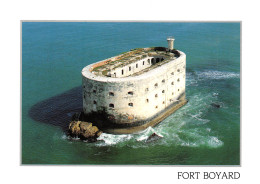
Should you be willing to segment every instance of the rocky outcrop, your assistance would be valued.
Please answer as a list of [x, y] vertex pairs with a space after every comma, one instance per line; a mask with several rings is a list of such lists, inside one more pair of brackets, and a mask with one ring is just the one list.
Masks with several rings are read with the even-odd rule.
[[103, 133], [97, 127], [92, 125], [93, 124], [89, 122], [77, 121], [72, 121], [69, 126], [69, 130], [68, 133], [71, 137], [77, 137], [81, 139], [82, 140], [87, 140], [89, 142], [93, 142], [97, 141], [97, 138]]

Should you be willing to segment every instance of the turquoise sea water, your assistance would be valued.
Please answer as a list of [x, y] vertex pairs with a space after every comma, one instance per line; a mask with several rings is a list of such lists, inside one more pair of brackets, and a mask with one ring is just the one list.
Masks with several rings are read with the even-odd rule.
[[[101, 23], [74, 23], [22, 22], [22, 29], [22, 164], [132, 164], [195, 165], [240, 165], [240, 159], [240, 23]], [[175, 36], [175, 48], [186, 53], [187, 61], [186, 95], [189, 102], [154, 128], [150, 128], [138, 134], [126, 135], [120, 135], [102, 134], [100, 139], [105, 140], [95, 143], [88, 143], [69, 139], [64, 132], [73, 113], [81, 110], [82, 106], [81, 87], [81, 71], [83, 67], [91, 63], [114, 56], [134, 48], [157, 46], [167, 46], [166, 36]], [[143, 142], [153, 132], [162, 135], [163, 139], [148, 143]], [[221, 108], [212, 107], [211, 103], [221, 104]]]

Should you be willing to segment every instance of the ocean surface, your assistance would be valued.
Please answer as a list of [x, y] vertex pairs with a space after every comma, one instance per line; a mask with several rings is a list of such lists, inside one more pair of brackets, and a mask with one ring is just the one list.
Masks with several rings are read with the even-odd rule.
[[[240, 159], [240, 23], [147, 23], [83, 22], [63, 23], [49, 22], [22, 22], [22, 129], [21, 154], [22, 164], [100, 164], [105, 165], [109, 164], [160, 165], [240, 165]], [[90, 143], [68, 138], [65, 132], [72, 114], [82, 110], [81, 71], [84, 66], [119, 54], [134, 48], [157, 46], [167, 47], [167, 36], [175, 36], [175, 48], [186, 53], [187, 57], [186, 95], [189, 102], [175, 113], [171, 115], [157, 126], [146, 130], [137, 134], [123, 135], [102, 134], [97, 143]], [[154, 142], [145, 143], [145, 140], [154, 132], [164, 137]], [[220, 104], [220, 108], [213, 107], [211, 103]]]

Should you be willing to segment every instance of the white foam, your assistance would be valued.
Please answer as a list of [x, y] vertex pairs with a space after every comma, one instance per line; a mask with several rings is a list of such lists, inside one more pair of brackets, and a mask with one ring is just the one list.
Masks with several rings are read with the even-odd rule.
[[197, 74], [200, 79], [205, 79], [203, 78], [210, 79], [224, 79], [235, 78], [239, 78], [240, 76], [240, 74], [238, 73], [232, 72], [216, 71], [205, 71], [203, 72], [197, 72]]
[[99, 144], [98, 142], [98, 144], [103, 146], [106, 145], [113, 145], [121, 142], [130, 140], [131, 139], [133, 135], [132, 134], [128, 134], [116, 135], [112, 134], [102, 133], [100, 137], [99, 136], [97, 140], [105, 141], [103, 142], [105, 143], [101, 143]]

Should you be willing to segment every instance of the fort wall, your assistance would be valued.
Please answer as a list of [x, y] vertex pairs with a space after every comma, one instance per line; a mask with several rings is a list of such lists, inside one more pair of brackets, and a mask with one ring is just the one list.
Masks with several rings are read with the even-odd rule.
[[134, 74], [148, 68], [154, 63], [151, 62], [161, 61], [164, 57], [159, 55], [155, 57], [147, 57], [125, 66], [111, 71], [111, 77], [99, 76], [92, 73], [93, 66], [97, 66], [99, 62], [87, 66], [82, 70], [83, 104], [83, 110], [86, 115], [97, 112], [104, 112], [106, 113], [110, 121], [116, 124], [129, 124], [140, 121], [144, 121], [152, 117], [157, 113], [162, 111], [172, 104], [177, 102], [181, 95], [185, 94], [186, 62], [186, 56], [183, 52], [179, 51], [180, 55], [179, 57], [138, 75], [132, 75]]

